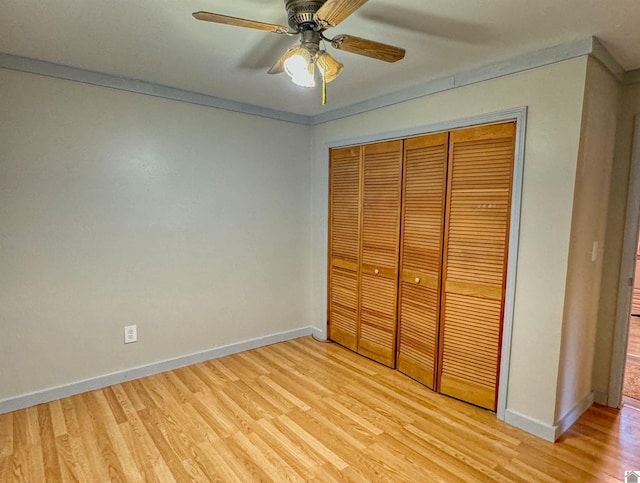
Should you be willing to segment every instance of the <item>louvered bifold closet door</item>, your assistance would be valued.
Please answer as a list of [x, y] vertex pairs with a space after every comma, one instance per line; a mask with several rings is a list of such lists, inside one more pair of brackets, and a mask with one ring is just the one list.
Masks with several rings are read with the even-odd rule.
[[357, 350], [358, 290], [358, 269], [360, 261], [360, 239], [361, 147], [350, 147], [331, 150], [330, 155], [329, 258], [329, 308], [328, 312], [329, 338], [353, 350]]
[[514, 148], [515, 123], [453, 131], [450, 135], [448, 186], [444, 255], [444, 285], [442, 302], [441, 327], [440, 392], [491, 410], [496, 410], [497, 378], [499, 364], [510, 212]]
[[439, 314], [446, 183], [448, 140], [448, 132], [409, 139], [405, 141], [403, 198], [401, 232], [400, 281], [399, 292], [397, 369], [435, 390], [435, 371], [437, 359], [438, 323]]
[[395, 367], [395, 351], [397, 316], [397, 287], [401, 198], [403, 141], [392, 141], [364, 146], [363, 207], [360, 316], [358, 346], [359, 353], [391, 367]]

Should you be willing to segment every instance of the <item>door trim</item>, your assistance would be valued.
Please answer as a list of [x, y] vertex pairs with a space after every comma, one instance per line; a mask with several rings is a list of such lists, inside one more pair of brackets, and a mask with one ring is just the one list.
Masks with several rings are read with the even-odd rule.
[[[477, 125], [516, 121], [516, 134], [509, 241], [506, 281], [505, 303], [502, 340], [502, 355], [500, 364], [497, 409], [497, 419], [505, 420], [508, 392], [515, 297], [522, 197], [527, 117], [528, 108], [525, 106], [517, 108], [439, 123], [379, 133], [353, 138], [332, 141], [325, 144], [325, 150], [323, 171], [328, 174], [329, 166], [329, 149], [364, 144], [388, 140], [408, 138], [414, 136], [458, 129]], [[323, 196], [324, 216], [328, 221], [328, 182], [324, 187]], [[324, 254], [328, 253], [328, 222], [324, 229]], [[327, 284], [323, 282], [320, 286], [326, 291], [320, 295], [326, 303], [327, 297]], [[322, 320], [327, 320], [327, 306], [324, 302]], [[327, 274], [326, 265], [322, 273]], [[327, 327], [322, 328], [326, 336]], [[329, 259], [325, 255], [324, 264]]]
[[628, 338], [630, 310], [635, 269], [635, 263], [640, 223], [640, 113], [635, 118], [635, 126], [629, 180], [626, 215], [618, 292], [613, 347], [607, 405], [618, 408], [622, 405], [622, 395]]

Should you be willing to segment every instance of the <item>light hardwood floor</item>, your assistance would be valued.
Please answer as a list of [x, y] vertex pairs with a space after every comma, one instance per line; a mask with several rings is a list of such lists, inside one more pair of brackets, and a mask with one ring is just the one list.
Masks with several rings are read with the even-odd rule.
[[558, 443], [551, 444], [498, 421], [491, 413], [435, 393], [395, 371], [336, 346], [306, 338], [286, 342], [95, 391], [0, 416], [0, 481], [111, 481], [345, 481], [620, 481], [625, 470], [640, 469], [640, 411], [628, 407], [618, 411], [594, 405]]
[[640, 407], [640, 316], [631, 316], [629, 326], [629, 335], [626, 361], [624, 387], [623, 388], [624, 403], [636, 407]]

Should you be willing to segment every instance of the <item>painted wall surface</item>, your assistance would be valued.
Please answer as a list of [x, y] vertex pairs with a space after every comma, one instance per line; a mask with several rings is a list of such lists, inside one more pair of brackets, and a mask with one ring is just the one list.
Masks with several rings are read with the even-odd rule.
[[611, 172], [614, 159], [618, 106], [622, 90], [621, 84], [597, 61], [590, 58], [588, 62], [583, 113], [582, 132], [575, 187], [563, 325], [559, 376], [558, 383], [556, 420], [560, 421], [575, 408], [588, 399], [592, 391], [592, 378], [599, 299], [603, 265], [602, 256], [606, 230]]
[[529, 108], [524, 174], [523, 197], [511, 363], [507, 409], [547, 425], [554, 423], [562, 325], [570, 237], [571, 217], [582, 116], [582, 109], [587, 59], [580, 58], [426, 97], [317, 126], [313, 131], [312, 216], [312, 243], [311, 272], [312, 308], [311, 319], [317, 327], [324, 328], [326, 323], [327, 173], [327, 144], [346, 144], [370, 136], [382, 138], [389, 132], [434, 124], [524, 106]]
[[[0, 400], [109, 373], [309, 325], [309, 161], [307, 154], [311, 130], [306, 127], [252, 116], [0, 69]], [[123, 345], [124, 326], [137, 323], [139, 343]]]
[[603, 258], [604, 262], [597, 330], [595, 357], [592, 378], [592, 384], [598, 401], [604, 404], [616, 404], [607, 400], [611, 367], [614, 332], [617, 314], [618, 286], [620, 282], [620, 267], [623, 248], [629, 179], [629, 173], [632, 153], [634, 120], [636, 115], [640, 114], [640, 83], [624, 88], [619, 105], [619, 116], [614, 163], [612, 173], [606, 236]]

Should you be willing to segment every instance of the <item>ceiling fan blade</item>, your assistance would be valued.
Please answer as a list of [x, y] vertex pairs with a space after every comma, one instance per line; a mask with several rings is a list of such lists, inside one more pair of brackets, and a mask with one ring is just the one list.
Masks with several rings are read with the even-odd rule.
[[279, 74], [284, 72], [284, 63], [288, 56], [289, 56], [290, 52], [297, 48], [297, 46], [292, 46], [284, 52], [284, 53], [278, 60], [270, 69], [267, 74]]
[[395, 62], [404, 58], [406, 52], [404, 49], [361, 38], [348, 35], [339, 35], [331, 40], [332, 46], [337, 49], [372, 58], [388, 62]]
[[211, 22], [259, 30], [283, 34], [290, 33], [288, 28], [283, 26], [234, 17], [214, 13], [199, 11], [192, 14], [194, 18], [198, 20]]
[[332, 27], [337, 25], [343, 21], [367, 2], [367, 0], [327, 0], [321, 8], [317, 11], [315, 16], [317, 21], [326, 28]]

